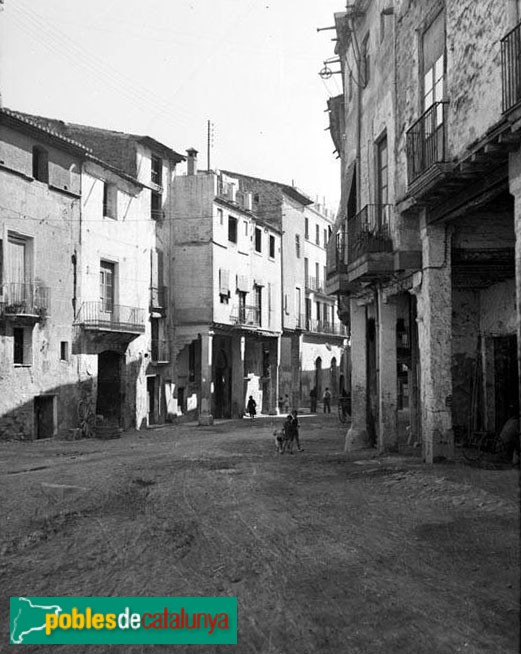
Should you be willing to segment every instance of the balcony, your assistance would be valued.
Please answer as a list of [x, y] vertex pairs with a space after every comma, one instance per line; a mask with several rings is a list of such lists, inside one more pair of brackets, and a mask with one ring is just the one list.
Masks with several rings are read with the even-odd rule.
[[150, 288], [150, 311], [158, 310], [162, 310], [166, 309], [167, 305], [167, 286], [154, 286]]
[[111, 304], [100, 301], [89, 301], [82, 304], [74, 322], [75, 325], [80, 326], [85, 330], [103, 332], [110, 332], [118, 334], [127, 334], [137, 336], [145, 331], [145, 310], [141, 308]]
[[256, 306], [252, 306], [248, 305], [244, 306], [239, 306], [235, 305], [232, 309], [230, 316], [231, 321], [238, 325], [242, 326], [259, 327], [260, 325], [260, 309]]
[[507, 34], [501, 41], [502, 79], [502, 101], [503, 113], [509, 112], [521, 104], [521, 22], [516, 27]]
[[393, 272], [394, 264], [392, 252], [393, 248], [390, 227], [393, 206], [388, 204], [372, 204], [366, 206], [354, 216], [348, 219], [348, 277], [349, 283], [358, 280], [370, 281]]
[[42, 319], [47, 315], [49, 308], [50, 293], [49, 288], [33, 283], [6, 283], [0, 289], [0, 316], [4, 319], [20, 322], [37, 322]]
[[305, 285], [306, 290], [309, 291], [316, 292], [324, 294], [325, 290], [323, 281], [316, 277], [307, 275], [309, 276], [306, 276]]
[[447, 139], [447, 124], [448, 102], [435, 102], [411, 127], [406, 133], [406, 144], [409, 194], [421, 197], [451, 171], [453, 167], [448, 158]]
[[169, 363], [170, 359], [168, 345], [168, 341], [164, 339], [151, 339], [151, 359], [152, 363], [156, 365], [165, 364]]
[[340, 323], [331, 323], [331, 322], [307, 318], [305, 322], [307, 331], [311, 332], [342, 336], [346, 336], [345, 326]]

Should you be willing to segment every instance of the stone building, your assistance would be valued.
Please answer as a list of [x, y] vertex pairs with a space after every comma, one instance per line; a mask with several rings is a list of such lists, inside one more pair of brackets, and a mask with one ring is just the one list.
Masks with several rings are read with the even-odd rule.
[[519, 412], [520, 247], [521, 37], [519, 1], [459, 0], [384, 3], [374, 0], [359, 0], [335, 16], [338, 55], [343, 81], [343, 94], [329, 101], [331, 135], [342, 160], [342, 206], [335, 228], [335, 241], [328, 254], [328, 291], [349, 299], [352, 354], [353, 421], [345, 442], [348, 448], [373, 439], [381, 450], [398, 447], [405, 437], [402, 428], [409, 427], [409, 440], [421, 441], [426, 461], [453, 456], [455, 440], [468, 430], [498, 431], [512, 410]]
[[210, 423], [214, 418], [243, 417], [248, 396], [253, 395], [259, 412], [272, 413], [276, 412], [281, 328], [280, 278], [281, 240], [280, 229], [266, 221], [253, 210], [251, 193], [240, 191], [236, 177], [216, 171], [202, 171], [197, 169], [197, 151], [188, 150], [187, 174], [175, 178], [172, 235], [174, 283], [172, 287], [175, 323], [175, 377], [177, 401], [183, 414], [198, 415], [200, 423]]
[[280, 231], [282, 238], [281, 273], [282, 287], [282, 328], [279, 379], [279, 394], [283, 399], [287, 394], [292, 407], [309, 406], [309, 391], [315, 386], [319, 399], [327, 386], [331, 389], [335, 400], [345, 381], [348, 364], [347, 334], [344, 326], [339, 319], [336, 300], [327, 294], [325, 287], [327, 247], [334, 222], [325, 209], [295, 187], [238, 173], [226, 172], [239, 180], [239, 191], [251, 195], [255, 213]]
[[138, 426], [166, 419], [172, 373], [162, 372], [170, 365], [163, 344], [167, 339], [165, 277], [161, 278], [162, 247], [169, 242], [168, 195], [175, 164], [184, 158], [151, 139], [90, 128], [2, 110], [1, 163], [3, 244], [2, 283], [2, 356], [5, 360], [1, 410], [4, 435], [26, 438], [50, 436], [78, 427], [93, 430], [95, 416], [102, 416], [101, 430]]

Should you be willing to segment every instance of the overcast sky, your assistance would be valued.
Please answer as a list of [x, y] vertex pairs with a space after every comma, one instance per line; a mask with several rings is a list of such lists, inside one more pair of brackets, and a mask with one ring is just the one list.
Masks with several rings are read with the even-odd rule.
[[327, 98], [341, 92], [339, 74], [324, 82], [317, 74], [326, 58], [333, 57], [333, 30], [317, 33], [316, 28], [333, 25], [333, 12], [343, 10], [343, 0], [108, 0], [5, 0], [0, 16], [0, 82], [4, 107], [80, 123], [152, 136], [182, 153], [190, 146], [200, 150], [200, 167], [207, 168], [207, 119], [216, 126], [210, 167], [228, 169], [285, 183], [293, 182], [312, 197], [326, 198], [326, 204], [336, 211], [339, 194], [339, 166], [329, 134], [326, 107]]

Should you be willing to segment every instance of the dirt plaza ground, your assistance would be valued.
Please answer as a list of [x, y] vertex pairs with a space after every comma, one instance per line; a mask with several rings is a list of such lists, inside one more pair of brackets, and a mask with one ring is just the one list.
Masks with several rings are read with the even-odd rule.
[[[220, 422], [210, 427], [171, 425], [147, 431], [126, 432], [119, 440], [0, 442], [1, 521], [0, 570], [2, 607], [0, 652], [50, 652], [47, 646], [9, 646], [8, 596], [237, 596], [239, 611], [238, 645], [214, 647], [182, 646], [125, 646], [121, 652], [228, 652], [274, 654], [313, 653], [507, 653], [519, 650], [519, 471], [509, 466], [474, 468], [459, 462], [426, 466], [417, 458], [401, 455], [376, 457], [373, 450], [348, 456], [343, 453], [344, 428], [334, 414], [301, 417], [302, 453], [277, 455], [271, 435], [280, 418]], [[101, 646], [75, 646], [74, 653], [108, 651]], [[53, 651], [69, 651], [69, 646], [54, 646]]]

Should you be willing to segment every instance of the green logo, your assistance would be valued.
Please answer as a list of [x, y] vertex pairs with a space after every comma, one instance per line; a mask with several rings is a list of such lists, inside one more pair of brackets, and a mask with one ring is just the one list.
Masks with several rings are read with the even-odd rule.
[[58, 597], [10, 597], [10, 643], [23, 645], [38, 644], [237, 644], [237, 597]]

